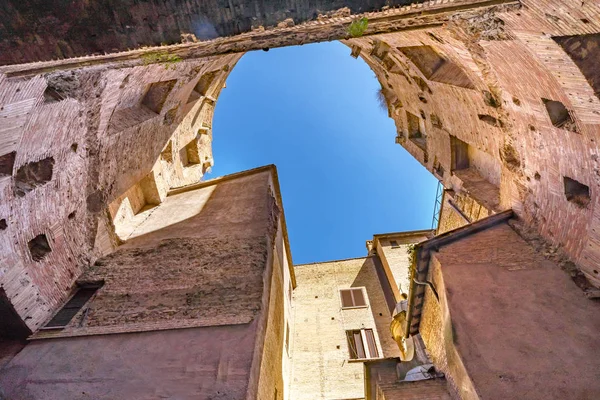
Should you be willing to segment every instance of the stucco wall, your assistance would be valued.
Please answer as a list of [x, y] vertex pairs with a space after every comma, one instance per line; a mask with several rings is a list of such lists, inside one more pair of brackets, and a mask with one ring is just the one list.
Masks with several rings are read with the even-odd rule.
[[[370, 327], [374, 332], [380, 357], [399, 357], [399, 350], [391, 336], [389, 328], [390, 318], [389, 311], [375, 269], [375, 264], [372, 257], [294, 266], [298, 285], [294, 292], [293, 308], [294, 324], [292, 330], [293, 336], [291, 353], [292, 367], [290, 399], [305, 399], [364, 398], [364, 367], [362, 362], [349, 361], [349, 352], [345, 331]], [[340, 289], [347, 289], [353, 287], [365, 287], [368, 307], [355, 309], [341, 309]]]
[[0, 374], [0, 393], [8, 399], [46, 399], [50, 400], [77, 399], [128, 399], [137, 400], [163, 398], [192, 399], [213, 399], [230, 400], [245, 399], [251, 361], [253, 341], [256, 335], [256, 326], [251, 323], [232, 326], [208, 327], [164, 331], [66, 338], [32, 342], [22, 350]]
[[501, 224], [441, 248], [430, 266], [430, 275], [440, 295], [441, 308], [429, 289], [426, 298], [420, 331], [435, 361], [443, 365], [444, 352], [448, 363], [447, 378], [460, 384], [460, 376], [452, 372], [450, 355], [454, 345], [478, 393], [481, 398], [509, 398], [518, 392], [522, 398], [541, 399], [562, 397], [588, 399], [597, 398], [600, 394], [600, 387], [594, 373], [600, 366], [600, 355], [596, 341], [600, 322], [599, 304], [584, 297], [578, 287], [556, 265], [539, 254], [522, 239], [506, 224]]

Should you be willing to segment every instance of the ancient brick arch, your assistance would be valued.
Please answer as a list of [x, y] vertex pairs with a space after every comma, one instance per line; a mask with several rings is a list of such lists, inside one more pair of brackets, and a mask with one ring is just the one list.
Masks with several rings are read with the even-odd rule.
[[[75, 278], [96, 258], [111, 251], [132, 232], [128, 223], [137, 213], [162, 201], [171, 188], [197, 181], [211, 165], [212, 115], [218, 94], [232, 68], [245, 51], [321, 41], [342, 39], [354, 56], [363, 58], [375, 72], [397, 130], [397, 141], [442, 181], [448, 191], [443, 207], [442, 232], [507, 208], [513, 208], [526, 226], [557, 247], [597, 286], [599, 250], [598, 149], [600, 114], [596, 71], [598, 38], [600, 9], [595, 4], [573, 7], [558, 2], [534, 0], [519, 2], [456, 1], [451, 4], [436, 2], [357, 15], [340, 14], [297, 25], [283, 23], [273, 29], [259, 29], [228, 38], [48, 62], [0, 67], [0, 207], [2, 264], [7, 266], [0, 278], [6, 299], [7, 316], [18, 316], [27, 329], [35, 331], [62, 301]], [[363, 17], [370, 21], [366, 30], [352, 39], [348, 26]]]

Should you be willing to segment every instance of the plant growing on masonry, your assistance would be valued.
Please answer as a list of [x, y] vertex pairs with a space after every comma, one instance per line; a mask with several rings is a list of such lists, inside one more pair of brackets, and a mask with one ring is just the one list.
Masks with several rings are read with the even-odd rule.
[[376, 98], [378, 103], [380, 107], [383, 111], [388, 112], [388, 107], [387, 102], [383, 88], [380, 88], [376, 93]]
[[164, 63], [166, 69], [170, 69], [171, 65], [174, 69], [174, 64], [178, 63], [183, 59], [177, 55], [164, 52], [152, 52], [150, 53], [144, 54], [141, 58], [143, 62], [143, 65], [148, 65], [158, 63]]
[[368, 20], [365, 16], [359, 20], [355, 20], [349, 25], [348, 30], [349, 35], [355, 38], [363, 36], [363, 35], [367, 28], [368, 24]]

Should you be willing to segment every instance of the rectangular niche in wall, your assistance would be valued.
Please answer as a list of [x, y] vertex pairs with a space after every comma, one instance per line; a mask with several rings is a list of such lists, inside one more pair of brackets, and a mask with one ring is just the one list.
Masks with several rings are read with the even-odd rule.
[[455, 63], [441, 55], [431, 46], [409, 46], [407, 47], [398, 47], [399, 51], [406, 55], [428, 80], [433, 81], [469, 89], [474, 89], [475, 87], [468, 75]]
[[600, 70], [598, 66], [600, 65], [600, 33], [594, 33], [594, 34], [567, 36], [553, 37], [553, 40], [561, 46], [577, 66], [593, 89], [596, 96], [600, 98]]
[[218, 76], [219, 71], [212, 71], [204, 74], [201, 77], [190, 94], [188, 99], [187, 104], [194, 102], [203, 96], [214, 96], [213, 84]]
[[109, 128], [109, 133], [114, 134], [122, 131], [126, 129], [140, 124], [145, 121], [153, 118], [160, 114], [165, 103], [177, 80], [170, 80], [168, 81], [154, 82], [148, 86], [143, 95], [136, 105], [119, 109], [114, 112], [111, 118]]
[[187, 167], [200, 164], [200, 157], [198, 145], [198, 140], [199, 139], [195, 138], [188, 143], [185, 147], [180, 150], [180, 157], [182, 166]]
[[156, 82], [151, 84], [147, 90], [142, 100], [141, 104], [157, 114], [161, 114], [160, 113], [167, 99], [169, 94], [173, 88], [177, 80], [170, 80], [168, 81]]
[[426, 149], [426, 137], [421, 127], [419, 117], [407, 111], [406, 114], [407, 118], [408, 136], [409, 140], [420, 148], [425, 151]]
[[568, 109], [564, 105], [564, 104], [558, 101], [546, 99], [542, 99], [549, 117], [552, 123], [555, 127], [568, 130], [573, 132], [577, 132], [577, 130], [575, 122], [572, 118]]
[[45, 234], [39, 234], [28, 242], [28, 246], [31, 256], [34, 261], [38, 262], [42, 260], [52, 251], [49, 243]]
[[453, 136], [450, 136], [451, 152], [451, 171], [459, 170], [468, 169], [470, 165], [469, 156], [469, 145], [465, 142]]
[[53, 169], [55, 161], [53, 157], [47, 157], [47, 158], [37, 161], [27, 163], [19, 168], [15, 176], [15, 193], [21, 197], [38, 187], [46, 184], [51, 181], [53, 174]]
[[583, 208], [587, 206], [591, 200], [590, 195], [589, 187], [571, 178], [567, 177], [563, 177], [564, 189], [565, 195], [567, 200]]

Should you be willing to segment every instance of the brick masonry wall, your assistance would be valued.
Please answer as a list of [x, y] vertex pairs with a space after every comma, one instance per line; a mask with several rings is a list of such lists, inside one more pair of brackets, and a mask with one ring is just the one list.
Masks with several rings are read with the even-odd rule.
[[[341, 398], [362, 398], [364, 394], [364, 368], [361, 362], [349, 361], [349, 353], [345, 330], [370, 328], [374, 330], [379, 353], [384, 357], [399, 357], [398, 347], [392, 338], [389, 330], [390, 316], [375, 269], [373, 259], [365, 258], [295, 266], [295, 271], [298, 287], [294, 290], [293, 307], [294, 324], [292, 330], [293, 337], [291, 353], [292, 365], [290, 399]], [[340, 289], [346, 289], [353, 287], [365, 287], [368, 307], [355, 309], [341, 309]]]
[[[486, 210], [478, 216], [510, 207], [529, 225], [537, 229], [546, 240], [561, 247], [578, 265], [592, 283], [600, 285], [596, 266], [600, 258], [598, 219], [600, 183], [598, 176], [598, 141], [600, 137], [600, 100], [578, 67], [552, 36], [598, 33], [600, 9], [596, 3], [570, 5], [540, 0], [529, 0], [519, 9], [508, 8], [484, 13], [475, 11], [454, 17], [444, 26], [378, 35], [345, 41], [376, 72], [397, 128], [398, 140], [406, 150], [443, 181], [445, 187], [468, 199], [460, 205], [468, 216], [473, 208], [472, 199]], [[428, 62], [425, 58], [412, 60], [402, 51], [412, 46], [429, 46], [469, 78], [472, 87], [461, 87], [458, 80], [443, 83], [427, 77], [416, 64]], [[488, 179], [478, 183], [452, 171], [451, 135], [470, 145], [471, 163]], [[555, 127], [551, 122], [542, 99], [558, 100], [570, 110], [577, 132]], [[583, 208], [566, 199], [563, 177], [569, 177], [588, 186], [591, 199]], [[407, 112], [417, 117], [426, 142], [424, 146], [408, 138]], [[382, 48], [387, 48], [387, 55], [382, 55]]]
[[[195, 128], [191, 123], [201, 104], [186, 110], [186, 102], [195, 84], [206, 71], [218, 70], [225, 76], [238, 59], [239, 54], [203, 60], [166, 65], [112, 66], [23, 78], [8, 78], [0, 74], [0, 118], [3, 122], [0, 138], [0, 157], [16, 152], [14, 163], [6, 175], [0, 175], [0, 218], [7, 226], [0, 230], [0, 282], [17, 313], [34, 332], [66, 297], [75, 279], [97, 256], [111, 252], [116, 244], [106, 206], [150, 173], [168, 140], [173, 137], [176, 147], [195, 137]], [[160, 113], [147, 120], [118, 132], [110, 131], [111, 121], [118, 111], [138, 104], [151, 83], [177, 78], [172, 91], [168, 94]], [[19, 169], [52, 156], [52, 174], [49, 181], [39, 183], [23, 195], [17, 193], [17, 177]], [[40, 234], [44, 234], [51, 251], [37, 261], [33, 259], [27, 243]], [[176, 158], [170, 171], [164, 168], [158, 172], [171, 185], [187, 183]], [[62, 96], [62, 101], [50, 101], [43, 94], [49, 86]], [[213, 157], [205, 143], [202, 156]], [[199, 180], [200, 172], [186, 179]], [[166, 118], [168, 112], [174, 110], [174, 117]]]

